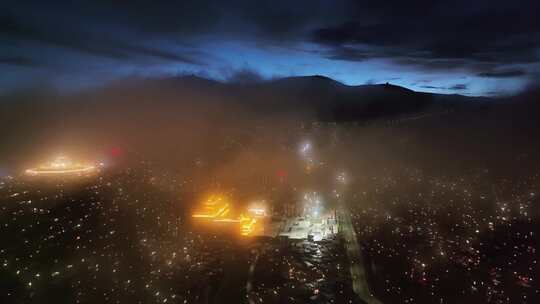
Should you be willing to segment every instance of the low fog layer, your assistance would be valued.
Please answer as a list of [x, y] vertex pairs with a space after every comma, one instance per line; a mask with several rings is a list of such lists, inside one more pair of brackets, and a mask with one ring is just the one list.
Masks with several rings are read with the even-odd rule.
[[278, 168], [293, 168], [294, 150], [303, 138], [309, 137], [328, 152], [328, 157], [349, 166], [360, 166], [359, 170], [378, 170], [394, 163], [414, 163], [441, 172], [458, 168], [477, 170], [497, 164], [500, 170], [511, 168], [518, 162], [536, 157], [538, 146], [533, 137], [537, 126], [536, 113], [540, 113], [535, 92], [505, 99], [469, 98], [456, 95], [437, 95], [415, 92], [389, 84], [350, 87], [320, 76], [287, 78], [263, 82], [221, 83], [195, 77], [184, 77], [161, 79], [129, 79], [95, 90], [69, 94], [60, 94], [50, 91], [31, 90], [14, 93], [3, 97], [0, 106], [2, 144], [0, 148], [0, 166], [5, 174], [15, 174], [20, 169], [48, 159], [58, 154], [66, 154], [89, 160], [107, 160], [113, 150], [122, 151], [122, 158], [139, 157], [176, 172], [197, 167], [206, 169], [209, 176], [226, 175], [260, 176], [261, 171], [271, 175]]

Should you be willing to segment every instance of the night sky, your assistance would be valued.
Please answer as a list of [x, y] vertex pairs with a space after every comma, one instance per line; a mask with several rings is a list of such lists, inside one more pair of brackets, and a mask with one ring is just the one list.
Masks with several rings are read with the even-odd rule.
[[389, 82], [418, 91], [493, 96], [517, 93], [540, 81], [540, 0], [463, 0], [441, 1], [434, 0], [388, 1], [319, 0], [279, 1], [234, 0], [230, 1], [195, 0], [183, 1], [101, 0], [87, 1], [18, 1], [4, 0], [0, 4], [0, 92], [35, 86], [51, 86], [61, 89], [72, 90], [105, 84], [116, 79], [133, 76], [156, 77], [191, 74], [224, 81], [269, 79], [277, 77], [317, 74], [327, 76], [350, 85], [384, 83]]

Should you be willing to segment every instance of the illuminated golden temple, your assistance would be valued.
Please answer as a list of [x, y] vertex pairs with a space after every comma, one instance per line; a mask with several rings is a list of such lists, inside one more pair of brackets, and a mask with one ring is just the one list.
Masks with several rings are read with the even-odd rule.
[[92, 165], [87, 165], [76, 163], [74, 163], [69, 159], [63, 156], [59, 156], [51, 162], [40, 166], [36, 168], [26, 169], [25, 174], [30, 176], [49, 175], [78, 175], [89, 174], [94, 172], [98, 169]]
[[192, 214], [192, 218], [203, 220], [206, 222], [217, 224], [222, 223], [234, 225], [238, 225], [242, 236], [249, 236], [253, 234], [256, 229], [257, 223], [260, 217], [266, 216], [266, 212], [259, 207], [255, 213], [252, 209], [248, 210], [248, 215], [242, 214], [238, 217], [230, 217], [231, 205], [228, 199], [223, 196], [216, 195], [212, 195], [205, 201], [203, 203], [201, 208]]
[[193, 219], [194, 218], [221, 219], [227, 216], [230, 210], [229, 203], [225, 197], [221, 196], [212, 195], [203, 203], [203, 207], [192, 215]]

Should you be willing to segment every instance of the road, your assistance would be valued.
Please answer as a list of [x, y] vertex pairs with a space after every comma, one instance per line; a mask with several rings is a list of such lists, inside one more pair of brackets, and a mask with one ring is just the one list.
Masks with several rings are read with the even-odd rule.
[[364, 260], [360, 246], [358, 242], [351, 218], [350, 213], [345, 208], [341, 208], [339, 214], [339, 230], [342, 234], [345, 240], [346, 252], [351, 265], [350, 266], [350, 275], [351, 273], [353, 291], [365, 302], [369, 304], [381, 304], [381, 302], [374, 297], [370, 291], [367, 279]]
[[246, 298], [246, 283], [248, 280], [248, 269], [249, 263], [247, 254], [239, 250], [234, 252], [230, 252], [225, 258], [224, 265], [224, 275], [220, 282], [218, 289], [211, 299], [210, 303], [220, 304], [221, 303], [244, 303]]
[[246, 292], [249, 304], [254, 304], [256, 303], [252, 297], [251, 296], [251, 292], [253, 289], [253, 281], [255, 270], [256, 265], [258, 261], [260, 255], [260, 251], [258, 250], [257, 249], [255, 257], [251, 264], [250, 264], [246, 286]]

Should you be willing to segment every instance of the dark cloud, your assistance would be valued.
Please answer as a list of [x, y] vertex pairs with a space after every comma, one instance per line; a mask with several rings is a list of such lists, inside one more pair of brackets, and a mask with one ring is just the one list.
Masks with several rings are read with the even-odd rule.
[[[482, 0], [472, 3], [463, 0], [451, 1], [386, 1], [379, 3], [368, 1], [338, 0], [331, 3], [324, 1], [258, 1], [236, 0], [222, 2], [209, 0], [165, 1], [95, 1], [83, 3], [30, 1], [24, 4], [14, 2], [3, 12], [12, 12], [11, 16], [0, 17], [0, 32], [21, 38], [41, 41], [113, 58], [126, 58], [132, 53], [157, 57], [167, 60], [192, 62], [190, 58], [157, 48], [140, 47], [140, 43], [119, 42], [123, 31], [139, 34], [140, 38], [161, 37], [182, 42], [195, 35], [210, 33], [239, 36], [249, 33], [256, 34], [257, 40], [271, 40], [284, 43], [313, 41], [332, 48], [325, 56], [330, 59], [360, 61], [372, 58], [393, 58], [404, 64], [410, 63], [444, 69], [451, 65], [467, 66], [481, 63], [500, 65], [512, 63], [537, 62], [540, 43], [540, 22], [536, 15], [540, 8], [538, 1], [526, 0], [515, 3], [499, 0], [492, 1]], [[107, 33], [98, 31], [99, 35], [91, 35], [90, 29], [103, 26]], [[107, 34], [104, 39], [101, 34]]]
[[440, 58], [433, 58], [411, 57], [406, 58], [402, 57], [396, 57], [391, 60], [401, 65], [408, 65], [418, 67], [424, 70], [445, 70], [449, 71], [457, 69], [462, 69], [464, 66], [473, 71], [479, 71], [491, 68], [496, 65], [489, 63], [484, 63], [472, 62], [469, 60], [460, 59]]
[[[129, 32], [137, 34], [141, 38], [164, 38], [182, 43], [189, 39], [203, 34], [214, 33], [227, 36], [235, 36], [256, 35], [258, 39], [288, 42], [298, 40], [308, 27], [314, 27], [323, 20], [336, 20], [332, 11], [340, 4], [321, 1], [317, 3], [307, 0], [300, 0], [292, 4], [287, 1], [260, 1], [238, 0], [225, 1], [205, 0], [159, 1], [134, 0], [130, 1], [94, 1], [82, 2], [60, 1], [46, 2], [34, 0], [27, 1], [23, 3], [7, 0], [3, 14], [11, 13], [10, 23], [17, 27], [9, 30], [14, 34], [28, 35], [27, 29], [21, 30], [18, 26], [22, 24], [45, 25], [39, 29], [51, 29], [55, 32], [68, 28], [72, 30], [84, 30], [102, 28], [107, 32]], [[342, 0], [336, 2], [348, 2]]]
[[254, 70], [249, 68], [244, 68], [242, 69], [233, 71], [231, 75], [227, 80], [228, 82], [233, 83], [244, 84], [261, 82], [265, 80], [265, 79], [261, 74]]
[[423, 85], [425, 86], [420, 86], [421, 88], [428, 89], [447, 89], [444, 87], [435, 86], [427, 85]]
[[[28, 42], [51, 46], [86, 55], [130, 62], [153, 60], [203, 66], [213, 64], [216, 70], [227, 63], [212, 61], [200, 42], [231, 41], [248, 42], [261, 47], [277, 45], [294, 50], [304, 43], [314, 45], [313, 55], [332, 60], [361, 62], [372, 59], [382, 59], [397, 65], [406, 65], [420, 72], [431, 71], [466, 71], [473, 76], [497, 78], [522, 77], [531, 72], [527, 66], [539, 62], [540, 36], [540, 19], [536, 16], [540, 8], [540, 0], [511, 1], [495, 0], [480, 0], [472, 2], [465, 0], [362, 1], [350, 0], [320, 1], [307, 0], [289, 1], [282, 0], [268, 1], [233, 0], [229, 1], [204, 0], [158, 1], [133, 0], [129, 1], [25, 1], [5, 0], [0, 5], [0, 40], [14, 46]], [[47, 62], [47, 58], [41, 58], [42, 54], [36, 54], [29, 59], [35, 62]], [[510, 67], [523, 66], [521, 73]]]
[[138, 56], [154, 57], [163, 60], [173, 61], [191, 64], [200, 64], [201, 62], [193, 56], [192, 52], [180, 53], [166, 50], [155, 47], [148, 47], [132, 42], [127, 42], [119, 35], [112, 35], [108, 33], [88, 31], [80, 28], [76, 25], [74, 27], [60, 28], [39, 27], [30, 23], [25, 23], [13, 16], [8, 15], [0, 16], [0, 37], [5, 37], [13, 39], [17, 41], [27, 41], [60, 47], [84, 53], [95, 56], [99, 56], [119, 60], [131, 60]]
[[448, 88], [450, 90], [465, 90], [469, 87], [468, 86], [467, 84], [456, 84]]
[[[488, 67], [501, 67], [509, 64], [537, 62], [539, 58], [538, 51], [540, 47], [540, 19], [536, 17], [540, 7], [540, 2], [529, 0], [512, 3], [505, 1], [488, 1], [482, 0], [473, 2], [465, 1], [386, 1], [378, 5], [371, 2], [358, 1], [345, 21], [339, 23], [318, 28], [312, 32], [313, 41], [326, 45], [331, 48], [327, 58], [354, 61], [365, 60], [369, 58], [390, 58], [401, 64], [408, 64], [433, 69], [469, 68], [474, 71], [484, 70]], [[350, 46], [362, 45], [360, 52]]]
[[23, 67], [31, 67], [31, 68], [44, 66], [44, 64], [40, 62], [38, 62], [32, 59], [21, 56], [0, 56], [0, 65], [9, 65]]
[[[363, 61], [372, 58], [376, 57], [377, 55], [371, 52], [364, 49], [356, 49], [352, 47], [338, 47], [328, 51], [324, 56], [329, 59], [349, 61]], [[380, 57], [383, 54], [379, 54]]]
[[368, 85], [373, 85], [378, 83], [379, 81], [375, 79], [370, 79], [368, 80], [363, 84]]
[[450, 90], [461, 91], [469, 89], [467, 84], [456, 84], [448, 87], [442, 86], [424, 85], [420, 86], [420, 88], [421, 88], [433, 90], [444, 90], [442, 91]]
[[512, 70], [507, 70], [495, 71], [485, 72], [477, 74], [477, 76], [481, 77], [494, 78], [507, 78], [518, 77], [523, 76], [527, 74], [524, 70], [519, 69], [516, 69]]

